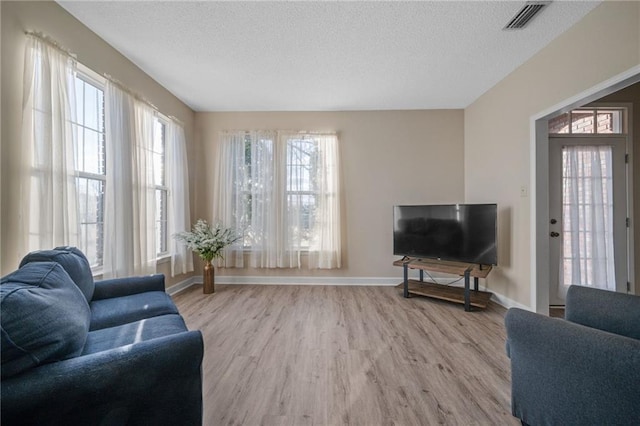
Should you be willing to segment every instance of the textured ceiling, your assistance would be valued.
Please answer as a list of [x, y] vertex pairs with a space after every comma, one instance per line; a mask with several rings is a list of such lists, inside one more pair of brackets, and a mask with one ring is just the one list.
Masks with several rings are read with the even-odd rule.
[[522, 31], [502, 31], [503, 27], [523, 5], [525, 1], [359, 2], [238, 2], [58, 1], [65, 9], [166, 88], [196, 111], [293, 111], [464, 108], [592, 10], [600, 2], [554, 1]]

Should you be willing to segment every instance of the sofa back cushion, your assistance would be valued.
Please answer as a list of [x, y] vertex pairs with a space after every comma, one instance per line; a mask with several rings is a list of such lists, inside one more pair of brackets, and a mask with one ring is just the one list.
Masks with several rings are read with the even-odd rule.
[[565, 319], [569, 321], [593, 328], [636, 339], [640, 339], [640, 296], [621, 293], [590, 287], [571, 285], [567, 292], [566, 300]]
[[69, 275], [73, 281], [83, 293], [88, 303], [92, 301], [95, 285], [89, 262], [83, 253], [75, 247], [57, 247], [52, 250], [47, 250], [35, 251], [28, 254], [21, 260], [20, 267], [28, 263], [34, 262], [51, 261], [59, 263]]
[[0, 279], [0, 333], [1, 355], [1, 375], [3, 379], [17, 374], [39, 365], [76, 356], [80, 354], [86, 341], [90, 323], [90, 313], [89, 306], [84, 296], [61, 265], [55, 262], [36, 262], [27, 264], [18, 270]]

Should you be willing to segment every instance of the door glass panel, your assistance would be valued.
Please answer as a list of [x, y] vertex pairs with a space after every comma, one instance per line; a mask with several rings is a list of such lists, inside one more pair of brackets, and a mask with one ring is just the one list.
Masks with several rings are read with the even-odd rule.
[[616, 291], [614, 263], [613, 212], [613, 179], [612, 146], [581, 146], [563, 146], [562, 151], [562, 240], [560, 278], [560, 291], [564, 293], [570, 284], [601, 288]]

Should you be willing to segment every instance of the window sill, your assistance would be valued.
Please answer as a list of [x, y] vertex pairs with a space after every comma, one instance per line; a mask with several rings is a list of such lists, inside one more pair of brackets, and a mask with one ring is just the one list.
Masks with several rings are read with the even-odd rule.
[[92, 275], [94, 279], [97, 277], [101, 277], [103, 274], [103, 268], [102, 266], [99, 266], [91, 268]]
[[[171, 255], [167, 253], [165, 254], [161, 254], [156, 260], [156, 265], [164, 264], [165, 263], [169, 263], [171, 259]], [[91, 268], [92, 275], [94, 279], [97, 277], [102, 277], [104, 271], [102, 266], [99, 266]]]
[[[310, 251], [309, 249], [301, 249], [299, 250], [301, 255], [305, 256], [309, 255]], [[243, 254], [250, 254], [254, 252], [254, 250], [247, 248], [249, 249], [237, 250], [243, 252]], [[257, 252], [259, 252], [258, 250]]]

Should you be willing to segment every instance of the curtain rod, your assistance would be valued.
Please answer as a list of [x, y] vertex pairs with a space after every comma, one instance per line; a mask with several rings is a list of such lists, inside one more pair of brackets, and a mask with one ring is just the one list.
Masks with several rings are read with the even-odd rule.
[[[140, 94], [131, 89], [118, 80], [106, 73], [102, 73], [103, 77], [108, 80], [122, 90], [132, 96], [136, 99], [150, 106], [153, 110], [180, 125], [184, 127], [184, 122], [173, 116], [163, 114], [155, 105]], [[78, 62], [77, 55], [73, 53], [68, 49], [64, 47], [54, 39], [47, 35], [41, 32], [32, 31], [27, 31], [23, 32], [28, 36], [33, 37], [43, 42], [62, 53], [66, 55], [75, 62]]]
[[103, 73], [103, 77], [116, 86], [121, 90], [130, 95], [136, 99], [146, 104], [156, 111], [156, 112], [160, 112], [156, 106], [142, 95], [136, 92], [128, 87], [118, 80], [107, 73]]
[[105, 72], [102, 76], [120, 89], [127, 93], [136, 99], [146, 104], [159, 114], [178, 124], [184, 128], [184, 123], [179, 119], [174, 116], [165, 114], [160, 111], [154, 104], [139, 93], [131, 89], [118, 80]]
[[184, 122], [176, 117], [171, 115], [170, 115], [166, 117], [169, 118], [171, 120], [184, 127]]
[[118, 80], [114, 78], [110, 75], [104, 72], [103, 76], [113, 84], [136, 99], [146, 104], [159, 114], [168, 119], [183, 127], [184, 127], [184, 122], [176, 117], [171, 115], [167, 115], [161, 112], [154, 104], [139, 93], [131, 89]]
[[64, 47], [58, 42], [44, 33], [26, 30], [28, 31], [23, 32], [28, 36], [35, 38], [43, 42], [69, 57], [73, 60], [77, 62], [77, 56], [68, 49]]

